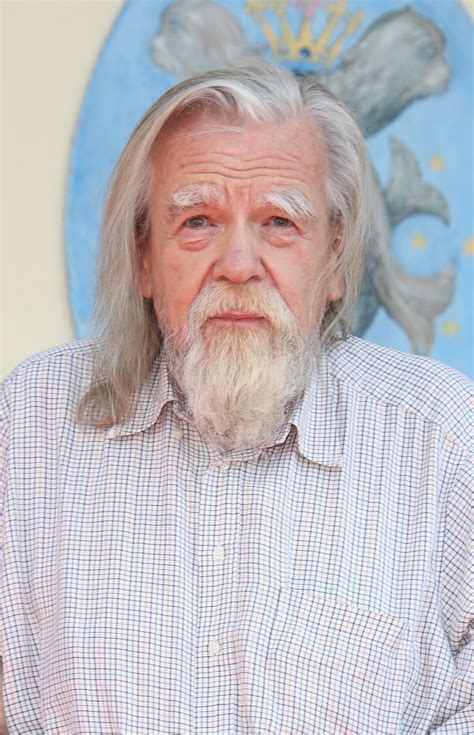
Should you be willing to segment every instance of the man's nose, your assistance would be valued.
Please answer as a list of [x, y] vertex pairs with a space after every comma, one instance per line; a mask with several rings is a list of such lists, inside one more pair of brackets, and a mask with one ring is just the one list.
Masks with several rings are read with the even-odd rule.
[[213, 280], [225, 280], [235, 283], [244, 283], [253, 279], [261, 281], [265, 276], [265, 268], [261, 258], [258, 237], [251, 227], [245, 228], [234, 228], [222, 236], [219, 255], [212, 270]]

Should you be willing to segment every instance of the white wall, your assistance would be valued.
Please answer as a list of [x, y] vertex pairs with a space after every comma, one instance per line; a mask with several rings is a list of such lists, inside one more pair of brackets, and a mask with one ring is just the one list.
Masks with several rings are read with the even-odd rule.
[[74, 338], [73, 326], [68, 297], [64, 239], [66, 186], [71, 143], [83, 96], [98, 54], [111, 27], [122, 6], [121, 0], [25, 0], [1, 1], [2, 41], [2, 235], [1, 354], [0, 377], [4, 376], [16, 363], [32, 353]]

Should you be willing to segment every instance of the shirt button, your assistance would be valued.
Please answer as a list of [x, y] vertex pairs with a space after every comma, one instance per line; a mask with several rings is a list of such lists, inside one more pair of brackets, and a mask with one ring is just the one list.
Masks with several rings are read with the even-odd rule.
[[229, 468], [231, 464], [229, 461], [222, 461], [219, 466], [222, 471], [227, 471]]
[[172, 436], [178, 440], [182, 439], [183, 435], [183, 431], [178, 427], [175, 427], [172, 431]]
[[208, 653], [211, 655], [217, 655], [220, 651], [221, 647], [218, 641], [214, 640], [211, 640], [208, 645]]
[[262, 451], [260, 458], [262, 461], [267, 462], [270, 460], [271, 456], [270, 452], [266, 451]]
[[215, 561], [219, 561], [223, 560], [225, 555], [224, 548], [223, 546], [218, 546], [213, 549], [213, 550], [212, 554]]

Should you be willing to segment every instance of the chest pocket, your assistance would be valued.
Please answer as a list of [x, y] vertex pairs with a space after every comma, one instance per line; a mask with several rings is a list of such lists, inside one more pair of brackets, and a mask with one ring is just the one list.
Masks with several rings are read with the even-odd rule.
[[282, 588], [270, 637], [266, 668], [266, 685], [273, 695], [272, 718], [268, 730], [279, 735], [391, 735], [398, 733], [405, 678], [407, 625], [401, 620], [388, 615], [329, 598], [317, 597], [299, 590]]

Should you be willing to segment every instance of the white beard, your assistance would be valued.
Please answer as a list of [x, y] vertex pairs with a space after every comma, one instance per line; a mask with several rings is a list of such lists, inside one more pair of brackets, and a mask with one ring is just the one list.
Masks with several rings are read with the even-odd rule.
[[[184, 397], [186, 412], [202, 436], [213, 446], [222, 451], [239, 450], [269, 445], [274, 440], [284, 424], [290, 405], [301, 395], [308, 383], [319, 352], [319, 342], [317, 338], [302, 335], [293, 315], [279, 294], [254, 284], [239, 286], [221, 283], [208, 288], [196, 298], [190, 310], [186, 335], [171, 335], [165, 339], [165, 352], [172, 379]], [[270, 323], [263, 325], [241, 326], [205, 322], [209, 317], [218, 313], [241, 310], [265, 315]]]

